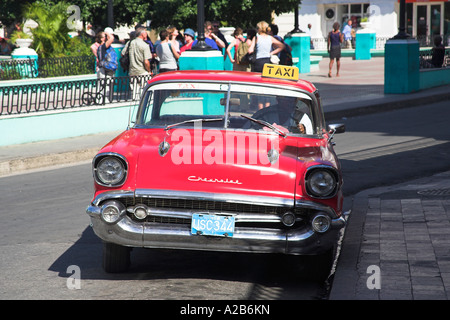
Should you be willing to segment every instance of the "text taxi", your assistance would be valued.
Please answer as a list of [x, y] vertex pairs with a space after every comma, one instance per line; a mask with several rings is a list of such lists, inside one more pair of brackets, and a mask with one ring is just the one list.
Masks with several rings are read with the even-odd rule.
[[326, 128], [318, 91], [311, 83], [298, 79], [298, 69], [284, 66], [267, 65], [262, 73], [219, 71], [179, 71], [160, 74], [151, 79], [143, 92], [133, 125], [101, 149], [92, 161], [96, 194], [87, 209], [94, 231], [104, 242], [103, 267], [108, 272], [123, 272], [129, 267], [131, 247], [264, 253], [280, 253], [292, 255], [316, 255], [330, 258], [340, 229], [344, 226], [341, 168], [331, 143], [334, 134], [346, 130], [341, 124]]

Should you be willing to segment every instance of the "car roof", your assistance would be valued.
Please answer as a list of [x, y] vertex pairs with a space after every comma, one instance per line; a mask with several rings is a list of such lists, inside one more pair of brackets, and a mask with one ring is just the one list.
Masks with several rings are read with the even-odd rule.
[[286, 87], [290, 87], [304, 90], [311, 93], [316, 92], [316, 87], [308, 81], [300, 79], [296, 81], [274, 78], [264, 77], [259, 73], [254, 72], [232, 71], [201, 70], [183, 70], [181, 71], [177, 71], [165, 72], [157, 75], [150, 80], [149, 79], [149, 84], [161, 81], [183, 81], [188, 80], [197, 81], [201, 80], [220, 81], [218, 82], [227, 81], [253, 83], [259, 84], [280, 85]]

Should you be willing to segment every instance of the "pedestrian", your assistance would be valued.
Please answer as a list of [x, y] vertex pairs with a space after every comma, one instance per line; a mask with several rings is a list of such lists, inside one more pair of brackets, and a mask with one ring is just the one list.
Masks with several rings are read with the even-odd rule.
[[118, 65], [117, 56], [112, 45], [114, 41], [114, 36], [112, 28], [107, 27], [103, 33], [103, 36], [100, 44], [97, 50], [97, 56], [99, 64], [98, 78], [102, 78], [106, 76], [109, 77], [113, 77]]
[[100, 44], [97, 49], [98, 67], [97, 78], [100, 79], [99, 85], [103, 87], [105, 91], [105, 97], [112, 101], [113, 96], [113, 86], [114, 84], [112, 79], [118, 66], [118, 61], [116, 53], [112, 45], [114, 41], [114, 36], [112, 28], [107, 27], [103, 33], [103, 36]]
[[[169, 35], [169, 41], [174, 44], [175, 48], [178, 54], [180, 52], [180, 48], [183, 44], [181, 42], [178, 38], [179, 36], [179, 32], [177, 28], [173, 26], [169, 26], [166, 30], [168, 31]], [[172, 41], [175, 40], [175, 42]]]
[[292, 48], [284, 42], [283, 38], [277, 34], [279, 30], [277, 24], [270, 24], [270, 30], [271, 28], [270, 34], [276, 39], [281, 42], [285, 46], [283, 50], [280, 51], [277, 55], [279, 62], [280, 65], [285, 65], [292, 66]]
[[310, 23], [307, 25], [307, 29], [306, 33], [310, 36], [310, 50], [314, 50], [314, 46], [312, 38], [312, 25]]
[[[225, 48], [225, 45], [223, 41], [216, 35], [212, 32], [212, 26], [211, 22], [207, 21], [206, 21], [204, 25], [204, 29], [205, 43], [211, 47], [213, 49], [221, 51], [221, 48]], [[193, 48], [197, 44], [198, 40], [195, 40], [192, 46]]]
[[130, 42], [128, 50], [129, 50], [130, 63], [129, 74], [131, 76], [135, 76], [148, 75], [150, 72], [150, 61], [152, 57], [149, 45], [144, 41], [148, 39], [146, 29], [142, 27], [138, 27], [135, 33], [135, 39]]
[[159, 58], [159, 66], [160, 64], [159, 72], [161, 73], [171, 71], [176, 71], [178, 68], [177, 61], [180, 55], [177, 51], [177, 46], [178, 44], [175, 37], [174, 38], [172, 33], [172, 39], [169, 39], [169, 31], [165, 29], [161, 30], [159, 35], [161, 40], [160, 44], [156, 47], [156, 53]]
[[191, 49], [195, 39], [195, 33], [193, 29], [189, 28], [188, 28], [184, 31], [184, 35], [185, 45], [180, 48], [180, 54], [187, 50], [189, 50]]
[[442, 38], [439, 34], [433, 38], [434, 43], [434, 47], [432, 49], [432, 58], [428, 60], [422, 59], [420, 60], [422, 66], [426, 68], [441, 68], [443, 64], [445, 56], [445, 47], [442, 43]]
[[[234, 30], [233, 34], [234, 38], [229, 44], [226, 50], [226, 54], [228, 55], [230, 61], [233, 65], [233, 70], [236, 71], [250, 71], [250, 66], [248, 63], [244, 64], [239, 64], [237, 61], [238, 49], [240, 44], [243, 43], [243, 44], [247, 43], [247, 49], [251, 44], [251, 40], [247, 40], [243, 35], [243, 29], [238, 27]], [[231, 54], [231, 50], [233, 49], [234, 46], [234, 55]]]
[[156, 53], [156, 49], [150, 38], [150, 33], [149, 31], [145, 31], [147, 32], [147, 39], [143, 41], [149, 45], [149, 46], [152, 57], [150, 60], [150, 64], [151, 74], [156, 74], [157, 66], [157, 62], [156, 57], [157, 57]]
[[225, 50], [228, 46], [228, 43], [225, 37], [222, 33], [219, 28], [220, 28], [220, 22], [218, 21], [213, 21], [212, 24], [212, 31], [224, 44], [224, 46]]
[[432, 60], [431, 62], [434, 68], [441, 68], [443, 64], [445, 56], [445, 47], [442, 43], [442, 38], [439, 34], [434, 37], [434, 43], [435, 47], [431, 50], [433, 51], [432, 56]]
[[328, 36], [327, 45], [327, 49], [330, 57], [329, 70], [328, 77], [332, 77], [331, 73], [334, 62], [336, 60], [337, 67], [337, 71], [336, 76], [339, 76], [340, 65], [341, 49], [341, 44], [344, 38], [343, 34], [339, 30], [340, 26], [338, 22], [333, 23], [333, 30], [329, 32]]
[[104, 39], [105, 35], [103, 31], [101, 31], [97, 33], [95, 37], [95, 41], [90, 47], [90, 48], [96, 59], [96, 71], [97, 73], [99, 69], [98, 65], [99, 63], [97, 55], [98, 48], [102, 43], [102, 42]]
[[133, 96], [133, 99], [139, 99], [142, 89], [148, 80], [147, 76], [151, 75], [151, 66], [150, 62], [152, 58], [152, 56], [149, 44], [145, 42], [147, 39], [147, 31], [145, 27], [137, 27], [134, 34], [135, 38], [129, 41], [128, 50], [130, 65], [129, 63], [129, 68], [130, 84]]
[[284, 44], [273, 37], [269, 34], [271, 30], [268, 23], [264, 21], [260, 21], [257, 25], [257, 35], [252, 39], [252, 43], [249, 49], [250, 54], [256, 51], [256, 58], [255, 62], [252, 66], [252, 72], [262, 72], [263, 66], [267, 63], [271, 63], [271, 56], [276, 55], [280, 52], [285, 48]]
[[352, 49], [352, 21], [353, 20], [349, 19], [346, 26], [344, 28], [342, 32], [344, 36], [345, 46], [345, 48], [350, 49]]
[[8, 39], [1, 37], [0, 38], [0, 55], [10, 55], [12, 51], [12, 49], [11, 47], [6, 40]]

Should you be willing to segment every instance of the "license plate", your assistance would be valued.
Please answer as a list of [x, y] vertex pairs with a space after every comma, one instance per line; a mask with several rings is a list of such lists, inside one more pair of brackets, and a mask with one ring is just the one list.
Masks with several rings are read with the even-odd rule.
[[235, 219], [233, 216], [212, 215], [206, 214], [193, 214], [191, 224], [191, 233], [199, 235], [219, 236], [226, 237], [232, 237], [234, 233]]

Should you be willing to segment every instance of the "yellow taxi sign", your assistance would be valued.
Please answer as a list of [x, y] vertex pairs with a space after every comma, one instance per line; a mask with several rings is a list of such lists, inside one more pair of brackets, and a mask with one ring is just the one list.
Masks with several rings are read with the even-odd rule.
[[284, 79], [293, 80], [297, 81], [299, 78], [299, 70], [297, 67], [281, 65], [269, 64], [264, 64], [263, 70], [262, 72], [262, 76], [267, 77], [279, 78]]

